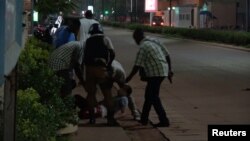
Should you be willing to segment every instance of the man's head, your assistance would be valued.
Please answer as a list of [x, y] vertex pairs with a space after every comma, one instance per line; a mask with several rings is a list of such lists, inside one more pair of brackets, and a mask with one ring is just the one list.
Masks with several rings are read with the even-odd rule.
[[136, 28], [133, 34], [133, 37], [136, 43], [139, 45], [142, 39], [144, 39], [145, 35], [144, 37], [144, 33], [142, 29], [140, 28]]
[[73, 18], [68, 21], [68, 25], [71, 31], [77, 35], [79, 31], [80, 27], [81, 24], [79, 19], [77, 18]]
[[102, 27], [99, 23], [95, 23], [91, 25], [89, 29], [89, 34], [93, 35], [94, 34], [103, 34], [103, 28]]
[[93, 17], [93, 14], [91, 10], [87, 10], [85, 13], [85, 18], [90, 19], [94, 18]]

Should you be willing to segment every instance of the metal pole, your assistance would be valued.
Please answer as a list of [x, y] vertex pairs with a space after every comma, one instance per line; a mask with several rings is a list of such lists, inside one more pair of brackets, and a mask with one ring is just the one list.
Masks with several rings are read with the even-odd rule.
[[31, 31], [30, 29], [31, 33], [28, 33], [32, 35], [33, 35], [34, 29], [33, 31], [34, 25], [33, 19], [34, 9], [34, 1], [36, 0], [31, 0]]
[[136, 2], [135, 5], [136, 3], [135, 7], [136, 5], [135, 9], [136, 7], [135, 14], [135, 22], [137, 22], [137, 8], [138, 10], [137, 6], [138, 6], [137, 0], [134, 2]]
[[116, 0], [115, 1], [115, 10], [114, 15], [115, 13], [114, 17], [115, 15], [115, 22], [117, 19], [117, 11]]
[[133, 0], [130, 0], [130, 5], [131, 3], [130, 7], [131, 5], [130, 10], [130, 20], [132, 24], [133, 21], [133, 16], [132, 18], [133, 10]]
[[152, 22], [153, 12], [150, 12], [150, 26], [152, 26]]
[[239, 3], [240, 2], [236, 1], [236, 26], [238, 26], [238, 11]]
[[104, 0], [102, 0], [102, 13], [104, 17]]
[[131, 3], [130, 8], [130, 9], [131, 14], [133, 10], [133, 6], [132, 2], [134, 1], [130, 0], [130, 5]]
[[171, 28], [171, 20], [172, 16], [171, 18], [172, 13], [171, 15], [172, 7], [172, 0], [168, 1], [171, 2], [168, 4], [170, 4], [169, 17], [169, 25]]
[[246, 30], [248, 33], [249, 29], [249, 0], [246, 0]]

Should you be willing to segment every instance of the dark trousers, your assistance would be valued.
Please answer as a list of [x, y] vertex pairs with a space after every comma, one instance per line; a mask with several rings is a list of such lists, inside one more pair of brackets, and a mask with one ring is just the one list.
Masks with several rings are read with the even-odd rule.
[[95, 120], [94, 112], [94, 108], [97, 104], [96, 98], [97, 86], [98, 85], [99, 85], [101, 90], [104, 97], [104, 103], [107, 108], [107, 118], [108, 122], [114, 120], [114, 104], [112, 100], [112, 94], [111, 90], [113, 83], [111, 80], [110, 82], [108, 78], [107, 80], [108, 73], [107, 75], [107, 71], [105, 67], [95, 66], [86, 66], [86, 85], [87, 97], [88, 106], [89, 108], [90, 120]]
[[142, 111], [141, 117], [141, 121], [143, 122], [147, 122], [148, 120], [149, 115], [151, 108], [151, 106], [153, 106], [155, 110], [158, 115], [160, 122], [164, 122], [164, 123], [168, 121], [168, 119], [166, 115], [166, 113], [162, 105], [159, 95], [160, 88], [161, 84], [165, 77], [152, 77], [147, 79], [147, 84], [145, 92], [145, 99]]
[[57, 76], [62, 78], [63, 79], [63, 83], [60, 90], [60, 96], [63, 98], [70, 95], [72, 91], [72, 90], [76, 85], [75, 79], [74, 81], [72, 77], [73, 75], [73, 70], [67, 69], [63, 70], [60, 70], [56, 72], [56, 74]]

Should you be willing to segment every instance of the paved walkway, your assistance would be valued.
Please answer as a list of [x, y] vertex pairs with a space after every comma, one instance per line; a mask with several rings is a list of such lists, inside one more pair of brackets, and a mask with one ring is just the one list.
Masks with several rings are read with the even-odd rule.
[[[120, 113], [116, 114], [116, 118], [118, 123], [119, 123], [119, 126], [114, 127], [110, 127], [106, 125], [106, 119], [100, 118], [96, 119], [97, 124], [93, 125], [91, 125], [87, 124], [88, 120], [80, 120], [80, 122], [78, 125], [78, 129], [75, 133], [71, 135], [71, 140], [74, 141], [169, 141], [169, 140], [165, 135], [160, 132], [159, 128], [155, 128], [150, 124], [146, 126], [142, 126], [141, 124], [134, 120], [129, 110], [127, 109], [123, 115], [119, 114]], [[83, 88], [81, 87], [77, 87], [73, 92], [73, 94], [79, 94], [83, 96], [87, 96]], [[97, 99], [102, 99], [101, 94], [97, 94]], [[157, 116], [153, 115], [152, 118]]]
[[[97, 119], [96, 120], [96, 124], [94, 125], [90, 125], [86, 122], [88, 122], [88, 120], [80, 120], [80, 122], [78, 125], [78, 129], [76, 133], [71, 135], [73, 136], [71, 137], [72, 141], [130, 141], [130, 139], [124, 131], [122, 127], [120, 126], [110, 127], [106, 125], [106, 119], [99, 118]], [[75, 94], [81, 95], [85, 97], [86, 95], [86, 94], [85, 90], [81, 87], [76, 87], [78, 88], [74, 89], [72, 93]], [[98, 93], [97, 95], [97, 99], [102, 99], [101, 94]]]
[[105, 123], [98, 123], [94, 126], [83, 125], [79, 125], [78, 130], [75, 135], [74, 133], [71, 138], [72, 140], [73, 141], [130, 141], [130, 139], [124, 131], [122, 127], [109, 127], [105, 126]]

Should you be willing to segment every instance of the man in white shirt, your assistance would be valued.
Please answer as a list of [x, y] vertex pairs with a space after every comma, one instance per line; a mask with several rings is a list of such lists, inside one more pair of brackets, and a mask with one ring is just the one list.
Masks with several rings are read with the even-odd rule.
[[[128, 99], [128, 106], [134, 118], [134, 120], [138, 120], [139, 122], [140, 118], [140, 114], [135, 103], [135, 101], [132, 95], [131, 96], [132, 91], [131, 87], [130, 86], [126, 84], [125, 79], [126, 79], [126, 75], [125, 71], [123, 67], [117, 60], [113, 60], [112, 64], [111, 64], [113, 71], [111, 79], [112, 82], [117, 83], [120, 88], [120, 90], [118, 92], [122, 93], [122, 91], [126, 91], [128, 88], [131, 89], [131, 92], [126, 94], [123, 94], [124, 95], [126, 95]], [[121, 94], [119, 94], [121, 95], [123, 95]]]
[[93, 19], [93, 14], [91, 10], [87, 10], [85, 13], [85, 18], [80, 19], [81, 24], [79, 37], [82, 47], [85, 43], [85, 42], [90, 35], [89, 33], [89, 29], [91, 25], [95, 23], [99, 23], [99, 22]]

